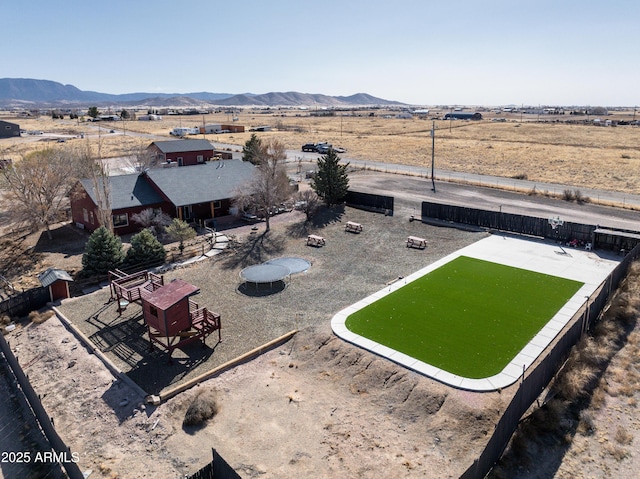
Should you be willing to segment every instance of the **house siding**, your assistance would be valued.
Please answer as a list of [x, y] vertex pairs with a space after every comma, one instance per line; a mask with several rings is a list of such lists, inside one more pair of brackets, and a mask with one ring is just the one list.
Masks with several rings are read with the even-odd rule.
[[0, 120], [0, 138], [5, 138], [20, 137], [20, 125], [9, 122]]

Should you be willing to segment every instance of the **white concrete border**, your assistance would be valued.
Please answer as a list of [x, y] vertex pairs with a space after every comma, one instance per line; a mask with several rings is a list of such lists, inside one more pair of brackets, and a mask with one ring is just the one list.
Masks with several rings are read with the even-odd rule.
[[[335, 334], [345, 340], [441, 382], [458, 388], [476, 391], [493, 391], [513, 384], [544, 350], [617, 265], [619, 260], [610, 255], [566, 247], [562, 249], [558, 245], [545, 242], [498, 235], [492, 235], [435, 262], [346, 308], [334, 315], [330, 324]], [[348, 330], [345, 323], [348, 316], [460, 256], [465, 256], [585, 283], [574, 295], [540, 331], [511, 361], [499, 374], [482, 379], [473, 379], [461, 377], [406, 355]]]

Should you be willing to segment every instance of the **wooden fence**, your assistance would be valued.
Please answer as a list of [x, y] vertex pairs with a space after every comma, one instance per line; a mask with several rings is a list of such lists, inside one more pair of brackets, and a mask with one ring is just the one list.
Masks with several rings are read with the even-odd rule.
[[32, 311], [37, 310], [45, 306], [50, 299], [48, 288], [43, 287], [39, 287], [24, 291], [8, 298], [0, 303], [0, 315], [6, 315], [10, 317], [19, 317], [24, 316]]

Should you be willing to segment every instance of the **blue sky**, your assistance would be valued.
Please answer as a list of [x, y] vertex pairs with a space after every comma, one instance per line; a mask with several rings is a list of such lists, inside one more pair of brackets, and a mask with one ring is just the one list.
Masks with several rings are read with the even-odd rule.
[[385, 0], [323, 0], [219, 1], [113, 0], [34, 0], [23, 2], [4, 2], [0, 23], [5, 44], [0, 55], [0, 78], [31, 78], [51, 80], [88, 90], [110, 93], [153, 92], [180, 93], [203, 91], [227, 93], [286, 91], [346, 95], [363, 92], [387, 99], [422, 105], [456, 104], [465, 105], [581, 105], [634, 106], [639, 104], [640, 52], [636, 40], [640, 32], [640, 3], [636, 0]]

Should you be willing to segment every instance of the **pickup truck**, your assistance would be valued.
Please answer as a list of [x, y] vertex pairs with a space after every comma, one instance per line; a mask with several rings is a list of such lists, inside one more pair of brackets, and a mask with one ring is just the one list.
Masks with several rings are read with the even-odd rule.
[[315, 152], [317, 151], [316, 146], [316, 144], [312, 143], [307, 143], [302, 146], [302, 151], [305, 152]]

